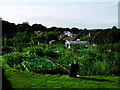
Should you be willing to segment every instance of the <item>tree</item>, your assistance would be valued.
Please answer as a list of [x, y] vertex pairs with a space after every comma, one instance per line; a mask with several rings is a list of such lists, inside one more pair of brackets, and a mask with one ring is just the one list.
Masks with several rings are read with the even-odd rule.
[[74, 27], [71, 29], [71, 32], [76, 33], [80, 32], [79, 31], [79, 29]]
[[47, 41], [55, 40], [58, 41], [58, 33], [56, 32], [50, 32], [46, 33], [47, 38], [48, 36]]
[[47, 31], [48, 32], [56, 32], [57, 31], [57, 27], [50, 27], [52, 28], [48, 28]]
[[88, 31], [85, 27], [83, 31], [84, 33], [88, 33]]
[[40, 31], [44, 32], [48, 29], [46, 27], [41, 24], [34, 24], [31, 26], [31, 30], [34, 31]]
[[70, 28], [66, 27], [68, 28], [64, 28], [64, 31], [70, 31]]
[[23, 22], [22, 24], [18, 24], [17, 27], [17, 32], [23, 32], [31, 28], [30, 27], [30, 26], [28, 22]]
[[31, 39], [32, 35], [24, 32], [17, 32], [17, 33], [13, 38], [13, 46], [17, 46], [20, 47], [18, 46], [22, 47], [23, 45], [23, 47], [29, 45], [29, 42], [31, 42], [32, 37]]
[[49, 38], [44, 34], [40, 35], [38, 35], [37, 38], [37, 40], [43, 43], [47, 42], [47, 38]]
[[117, 28], [118, 27], [114, 26], [113, 25], [112, 30], [117, 30]]
[[17, 31], [17, 27], [14, 23], [10, 23], [7, 21], [2, 20], [2, 36], [5, 37], [3, 36], [8, 37], [9, 37], [9, 38], [14, 36], [15, 35]]

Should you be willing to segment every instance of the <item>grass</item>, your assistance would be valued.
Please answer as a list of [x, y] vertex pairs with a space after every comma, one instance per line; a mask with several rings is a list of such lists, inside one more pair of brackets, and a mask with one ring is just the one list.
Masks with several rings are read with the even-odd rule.
[[120, 77], [104, 76], [83, 76], [79, 78], [73, 78], [69, 77], [66, 75], [54, 75], [44, 74], [46, 75], [32, 73], [28, 72], [12, 71], [13, 72], [9, 71], [5, 71], [5, 74], [7, 78], [10, 82], [11, 86], [14, 88], [118, 88], [119, 85], [120, 87], [120, 83], [118, 83], [118, 78]]
[[[15, 69], [10, 68], [6, 63], [4, 59], [5, 58], [2, 58], [3, 68], [3, 88], [11, 88], [9, 87], [16, 88], [120, 88], [117, 86], [120, 86], [120, 77], [114, 76], [81, 76], [78, 78], [72, 78], [67, 75], [62, 75], [56, 74], [58, 75], [43, 74], [45, 75], [41, 74], [37, 74], [32, 72], [22, 71]], [[7, 81], [7, 85], [6, 83]]]

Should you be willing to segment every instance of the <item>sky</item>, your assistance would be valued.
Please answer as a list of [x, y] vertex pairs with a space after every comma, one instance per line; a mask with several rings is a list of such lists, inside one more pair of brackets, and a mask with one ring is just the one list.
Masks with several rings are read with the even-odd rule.
[[118, 0], [33, 0], [1, 0], [0, 7], [0, 16], [2, 19], [16, 24], [24, 22], [29, 22], [30, 26], [31, 25], [36, 23], [41, 24], [47, 27], [54, 27], [52, 26], [61, 27], [65, 27], [63, 28], [70, 27], [68, 28], [76, 27], [81, 29], [82, 28], [95, 29], [100, 28], [98, 29], [109, 28], [116, 26], [118, 27]]

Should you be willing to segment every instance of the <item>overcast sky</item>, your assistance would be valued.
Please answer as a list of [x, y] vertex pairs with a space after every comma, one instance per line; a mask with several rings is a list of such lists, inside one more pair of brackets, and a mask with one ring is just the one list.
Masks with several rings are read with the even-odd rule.
[[55, 0], [33, 0], [35, 1], [31, 0], [1, 0], [0, 7], [0, 17], [4, 20], [11, 22], [16, 23], [16, 24], [28, 21], [30, 24], [31, 25], [35, 23], [38, 23], [43, 25], [47, 27], [53, 27], [51, 26], [62, 27], [66, 27], [73, 28], [71, 27], [84, 28], [89, 28], [87, 29], [96, 28], [110, 28], [113, 26], [118, 26], [118, 0], [78, 0], [59, 0], [61, 1]]

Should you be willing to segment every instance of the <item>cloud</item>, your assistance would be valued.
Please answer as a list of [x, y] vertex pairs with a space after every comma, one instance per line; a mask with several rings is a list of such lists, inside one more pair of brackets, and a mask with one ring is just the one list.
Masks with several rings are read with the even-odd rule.
[[[34, 2], [118, 2], [120, 0], [34, 0]], [[1, 2], [33, 2], [33, 0], [1, 0]]]
[[77, 26], [75, 27], [85, 28], [83, 27], [92, 28], [106, 28], [110, 26], [118, 24], [117, 23], [117, 3], [88, 3], [90, 2], [84, 3], [65, 3], [61, 2], [63, 3], [43, 3], [45, 4], [40, 3], [26, 6], [22, 5], [24, 6], [1, 6], [0, 9], [1, 12], [0, 15], [3, 19], [13, 22], [18, 23], [22, 23], [20, 22], [26, 21], [30, 22], [30, 24], [36, 23], [40, 23], [44, 25], [49, 27], [53, 26], [70, 27]]

